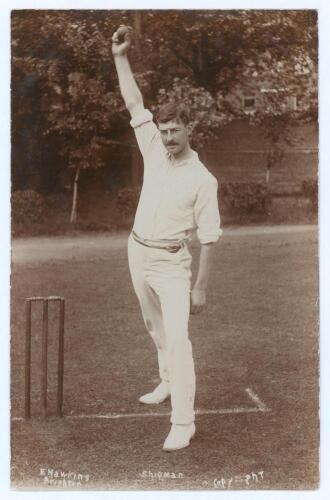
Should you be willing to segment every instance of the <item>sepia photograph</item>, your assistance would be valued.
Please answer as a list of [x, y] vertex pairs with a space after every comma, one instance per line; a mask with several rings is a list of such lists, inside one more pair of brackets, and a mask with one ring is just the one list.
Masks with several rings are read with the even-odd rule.
[[315, 491], [320, 487], [319, 114], [319, 11], [311, 8], [159, 9], [118, 9], [110, 8], [13, 8], [10, 13], [10, 240], [10, 489], [17, 491], [91, 491], [193, 491], [200, 492], [271, 491]]

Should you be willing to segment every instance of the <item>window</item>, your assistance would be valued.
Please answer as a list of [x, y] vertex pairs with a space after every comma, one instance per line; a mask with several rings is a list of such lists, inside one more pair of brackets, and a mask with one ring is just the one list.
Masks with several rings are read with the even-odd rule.
[[295, 95], [291, 96], [288, 96], [287, 101], [287, 108], [292, 111], [297, 110], [297, 96]]
[[254, 96], [243, 96], [242, 102], [243, 108], [244, 110], [249, 111], [254, 110], [255, 108], [256, 100]]

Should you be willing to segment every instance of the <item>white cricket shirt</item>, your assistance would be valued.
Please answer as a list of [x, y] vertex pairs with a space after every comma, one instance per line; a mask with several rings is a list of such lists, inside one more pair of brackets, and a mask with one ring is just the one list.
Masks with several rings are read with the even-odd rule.
[[169, 154], [162, 142], [159, 130], [153, 120], [153, 116], [149, 110], [145, 109], [140, 113], [133, 117], [130, 123], [134, 129], [137, 140], [144, 162], [144, 176], [142, 189], [135, 217], [133, 229], [141, 237], [147, 239], [168, 239], [166, 240], [189, 238], [195, 229], [201, 243], [208, 243], [217, 241], [222, 232], [220, 228], [220, 218], [217, 195], [218, 189], [217, 179], [212, 175], [199, 159], [196, 151], [191, 151], [191, 156], [183, 161], [178, 161]]

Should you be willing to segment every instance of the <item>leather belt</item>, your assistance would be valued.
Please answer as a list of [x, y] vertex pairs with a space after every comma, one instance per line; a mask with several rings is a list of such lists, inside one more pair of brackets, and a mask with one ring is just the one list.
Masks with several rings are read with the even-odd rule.
[[140, 237], [133, 231], [131, 232], [132, 236], [136, 242], [147, 247], [152, 248], [161, 249], [174, 253], [178, 252], [179, 250], [185, 246], [185, 240], [173, 240], [173, 242], [167, 241], [162, 242], [161, 240], [154, 240], [144, 239]]

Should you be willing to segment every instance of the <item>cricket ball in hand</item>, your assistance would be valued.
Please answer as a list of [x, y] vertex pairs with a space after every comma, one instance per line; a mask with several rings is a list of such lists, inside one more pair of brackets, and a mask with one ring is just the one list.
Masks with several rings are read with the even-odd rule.
[[128, 33], [131, 35], [132, 33], [132, 28], [129, 26], [122, 25], [117, 29], [116, 33], [117, 37], [117, 42], [115, 43], [119, 44], [123, 43], [127, 40], [125, 38]]

